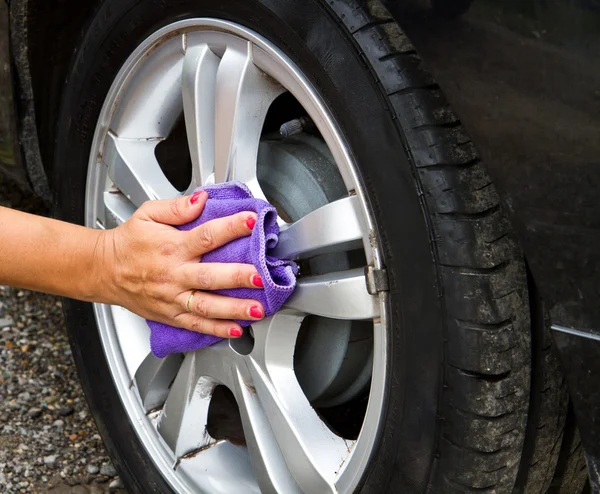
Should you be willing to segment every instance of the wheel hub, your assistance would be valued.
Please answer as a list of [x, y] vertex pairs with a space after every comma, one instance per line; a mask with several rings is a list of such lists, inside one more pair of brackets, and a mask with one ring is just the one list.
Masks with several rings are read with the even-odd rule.
[[[318, 407], [330, 407], [340, 405], [356, 397], [368, 386], [372, 364], [372, 329], [361, 322], [326, 318], [315, 316], [305, 319], [297, 342], [294, 362], [296, 375], [304, 392], [311, 403]], [[279, 213], [290, 222], [296, 221], [319, 208], [344, 197], [347, 192], [328, 148], [318, 137], [305, 133], [301, 133], [291, 138], [261, 141], [258, 155], [258, 175], [259, 181], [269, 201], [277, 205]], [[356, 250], [353, 256], [359, 258], [358, 264], [347, 252], [336, 252], [314, 258], [305, 263], [301, 272], [317, 275], [350, 269], [365, 262]]]

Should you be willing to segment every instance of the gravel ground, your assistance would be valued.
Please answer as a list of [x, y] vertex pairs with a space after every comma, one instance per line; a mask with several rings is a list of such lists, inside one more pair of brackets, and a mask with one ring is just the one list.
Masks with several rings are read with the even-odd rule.
[[[116, 492], [125, 493], [105, 450], [90, 413], [77, 377], [65, 329], [60, 300], [56, 297], [0, 285], [0, 492], [18, 492], [74, 494]], [[21, 193], [15, 185], [0, 177], [0, 205], [46, 215], [49, 211], [31, 195]]]

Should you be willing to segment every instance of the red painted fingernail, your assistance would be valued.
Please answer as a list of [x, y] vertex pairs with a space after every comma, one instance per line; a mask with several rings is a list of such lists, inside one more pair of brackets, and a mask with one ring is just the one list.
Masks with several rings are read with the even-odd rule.
[[230, 330], [229, 328], [229, 335], [232, 337], [238, 337], [242, 336], [242, 331], [239, 329], [235, 328], [231, 328]]
[[191, 196], [190, 200], [190, 204], [194, 205], [195, 204], [196, 204], [201, 196], [207, 192], [203, 191], [198, 191]]
[[263, 313], [261, 309], [257, 306], [252, 306], [249, 311], [251, 317], [256, 318], [261, 318], [263, 317]]
[[253, 229], [256, 223], [256, 219], [253, 217], [249, 217], [246, 221], [246, 223], [247, 227], [251, 230]]
[[263, 281], [261, 277], [258, 275], [254, 275], [252, 278], [252, 284], [257, 287], [262, 288], [264, 287]]

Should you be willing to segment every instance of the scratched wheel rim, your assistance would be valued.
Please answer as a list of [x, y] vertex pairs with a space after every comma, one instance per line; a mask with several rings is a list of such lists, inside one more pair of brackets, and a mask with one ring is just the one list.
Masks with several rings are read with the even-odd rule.
[[[160, 473], [176, 492], [353, 492], [365, 472], [380, 430], [386, 375], [387, 322], [385, 293], [369, 295], [365, 267], [382, 267], [372, 219], [353, 161], [333, 120], [309, 82], [292, 61], [267, 40], [240, 25], [214, 19], [189, 19], [166, 26], [142, 42], [121, 68], [105, 100], [95, 132], [90, 156], [86, 194], [86, 226], [109, 229], [126, 220], [145, 199], [173, 197], [182, 194], [166, 178], [156, 159], [155, 147], [167, 137], [183, 112], [192, 162], [192, 178], [186, 192], [201, 184], [233, 179], [245, 182], [256, 196], [265, 197], [256, 162], [257, 155], [265, 149], [261, 126], [269, 107], [282, 93], [290, 92], [316, 125], [345, 187], [344, 195], [291, 224], [281, 222], [287, 236], [280, 251], [301, 259], [359, 248], [366, 266], [301, 278], [298, 289], [283, 311], [252, 327], [253, 339], [249, 348], [239, 341], [223, 341], [209, 348], [160, 360], [150, 356], [149, 330], [142, 319], [118, 306], [93, 305], [106, 359], [128, 417]], [[367, 394], [368, 404], [357, 439], [347, 440], [332, 431], [309, 402], [305, 385], [301, 387], [294, 369], [294, 352], [302, 322], [314, 315], [331, 320], [362, 320], [372, 327], [371, 384]], [[227, 386], [235, 396], [244, 428], [245, 446], [212, 438], [205, 427], [212, 395], [217, 386]], [[257, 122], [254, 126], [240, 125], [249, 121]], [[316, 229], [320, 235], [306, 235]]]

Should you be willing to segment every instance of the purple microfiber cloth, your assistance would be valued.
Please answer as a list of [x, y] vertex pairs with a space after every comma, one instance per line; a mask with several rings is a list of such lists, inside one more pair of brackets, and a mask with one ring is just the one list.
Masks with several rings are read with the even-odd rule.
[[[269, 255], [269, 250], [274, 248], [278, 241], [279, 227], [277, 223], [277, 212], [274, 206], [263, 200], [255, 198], [247, 187], [239, 182], [229, 182], [197, 188], [196, 191], [206, 190], [209, 196], [200, 218], [177, 228], [187, 231], [211, 220], [246, 211], [257, 212], [257, 221], [250, 236], [237, 239], [202, 256], [201, 262], [218, 263], [245, 263], [254, 265], [263, 281], [264, 289], [242, 288], [215, 290], [214, 293], [237, 298], [259, 300], [263, 305], [266, 317], [276, 313], [295, 289], [298, 266], [292, 261], [280, 260]], [[187, 330], [152, 321], [147, 321], [151, 331], [150, 341], [152, 353], [157, 357], [162, 358], [170, 354], [193, 351], [214, 344], [222, 338]], [[242, 326], [250, 326], [252, 321], [237, 321]]]

